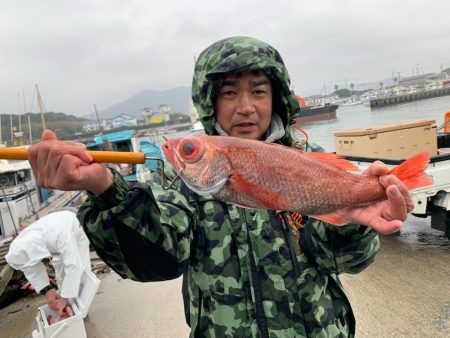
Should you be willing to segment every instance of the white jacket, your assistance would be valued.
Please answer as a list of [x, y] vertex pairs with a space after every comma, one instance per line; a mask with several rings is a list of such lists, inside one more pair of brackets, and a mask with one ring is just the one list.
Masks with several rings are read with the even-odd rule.
[[84, 270], [90, 268], [89, 243], [74, 212], [65, 210], [48, 214], [24, 229], [12, 242], [8, 253], [5, 257], [7, 262], [15, 269], [23, 271], [26, 277], [37, 293], [49, 283], [47, 271], [42, 259], [51, 257], [56, 273], [56, 277], [61, 297], [68, 298], [77, 297], [79, 290], [81, 277]]

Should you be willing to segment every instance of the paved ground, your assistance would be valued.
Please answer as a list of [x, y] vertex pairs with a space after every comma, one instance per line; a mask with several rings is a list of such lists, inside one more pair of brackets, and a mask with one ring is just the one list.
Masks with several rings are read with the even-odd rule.
[[[412, 217], [399, 236], [382, 236], [382, 249], [374, 264], [358, 275], [345, 275], [341, 278], [354, 309], [357, 321], [357, 337], [450, 337], [450, 242], [439, 232], [430, 230], [425, 221]], [[161, 338], [188, 337], [188, 329], [185, 323], [180, 292], [181, 284], [180, 280], [157, 283], [137, 283], [120, 279], [115, 273], [99, 274], [102, 282], [85, 324], [89, 338], [131, 338], [140, 337]], [[0, 337], [30, 337], [35, 323], [36, 307], [44, 302], [43, 297], [30, 297], [20, 300], [0, 311]]]
[[353, 306], [357, 324], [357, 337], [450, 337], [450, 243], [441, 232], [433, 231], [423, 225], [423, 221], [416, 218], [411, 218], [405, 230], [398, 236], [382, 236], [382, 249], [375, 262], [363, 272], [357, 275], [342, 275], [342, 280], [347, 294]]

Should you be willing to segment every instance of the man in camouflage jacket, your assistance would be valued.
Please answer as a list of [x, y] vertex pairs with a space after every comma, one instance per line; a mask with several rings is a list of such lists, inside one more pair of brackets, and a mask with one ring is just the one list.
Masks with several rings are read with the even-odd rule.
[[[113, 182], [99, 189], [90, 177], [100, 177], [102, 169], [73, 145], [68, 145], [53, 168], [43, 166], [45, 155], [57, 158], [62, 141], [57, 141], [54, 135], [45, 132], [41, 144], [30, 149], [30, 161], [41, 185], [62, 188], [66, 190], [82, 187], [91, 191], [88, 201], [80, 207], [78, 215], [87, 235], [100, 257], [122, 277], [140, 281], [158, 281], [172, 279], [184, 275], [183, 291], [187, 321], [191, 329], [191, 337], [352, 337], [355, 332], [355, 320], [350, 306], [337, 277], [340, 272], [358, 273], [371, 263], [380, 247], [377, 233], [370, 227], [352, 224], [341, 227], [336, 227], [296, 213], [246, 209], [220, 201], [211, 196], [199, 196], [192, 192], [179, 180], [167, 191], [155, 182], [152, 186], [126, 183], [118, 173], [113, 171]], [[256, 39], [244, 37], [231, 37], [217, 42], [206, 49], [197, 59], [193, 78], [192, 97], [207, 134], [228, 134], [216, 120], [215, 103], [227, 75], [245, 72], [263, 72], [270, 80], [270, 85], [273, 90], [271, 123], [262, 139], [292, 146], [288, 125], [292, 118], [301, 111], [290, 86], [290, 80], [281, 56], [274, 48]], [[397, 219], [396, 230], [412, 207], [409, 196], [398, 182], [394, 182], [400, 191], [400, 200], [390, 202], [403, 211], [400, 216], [386, 217], [387, 222]], [[81, 161], [74, 167], [65, 164], [64, 155], [69, 153]], [[175, 177], [173, 170], [167, 166], [164, 175], [167, 182]], [[81, 182], [82, 170], [91, 170], [88, 178]], [[387, 172], [384, 168], [372, 172], [382, 174]], [[77, 170], [77, 177], [66, 174]]]

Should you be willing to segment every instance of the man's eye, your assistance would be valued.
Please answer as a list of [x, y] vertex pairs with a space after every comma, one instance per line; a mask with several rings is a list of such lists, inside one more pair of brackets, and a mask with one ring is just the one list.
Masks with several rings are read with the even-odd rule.
[[255, 90], [254, 93], [255, 95], [259, 95], [259, 96], [267, 94], [266, 93], [266, 91], [264, 90]]
[[224, 91], [222, 94], [222, 96], [233, 96], [235, 93], [236, 92], [230, 91]]

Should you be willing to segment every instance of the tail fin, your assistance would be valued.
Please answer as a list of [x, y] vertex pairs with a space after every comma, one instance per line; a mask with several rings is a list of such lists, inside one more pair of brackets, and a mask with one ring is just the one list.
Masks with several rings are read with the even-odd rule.
[[433, 184], [435, 182], [424, 172], [429, 162], [430, 154], [427, 152], [421, 152], [411, 157], [399, 165], [393, 168], [389, 173], [394, 175], [398, 177], [405, 185], [409, 190], [420, 187], [428, 186]]

